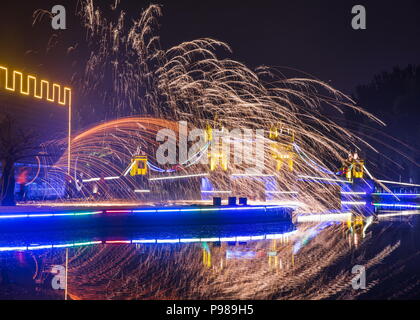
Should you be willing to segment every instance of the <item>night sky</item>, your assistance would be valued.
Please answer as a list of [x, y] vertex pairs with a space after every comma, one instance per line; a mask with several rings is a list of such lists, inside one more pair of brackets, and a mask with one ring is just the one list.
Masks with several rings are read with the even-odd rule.
[[[261, 65], [276, 66], [285, 66], [306, 72], [317, 78], [328, 82], [347, 93], [352, 93], [355, 86], [369, 82], [374, 75], [398, 65], [420, 64], [420, 2], [416, 0], [386, 1], [325, 0], [263, 1], [246, 2], [242, 1], [172, 1], [158, 1], [163, 5], [163, 16], [160, 20], [160, 31], [162, 47], [166, 48], [184, 41], [204, 37], [210, 37], [227, 42], [233, 48], [233, 58], [253, 67]], [[32, 13], [39, 8], [51, 10], [53, 5], [62, 4], [67, 8], [68, 22], [67, 30], [59, 32], [59, 39], [66, 47], [84, 39], [84, 32], [74, 14], [78, 0], [51, 0], [16, 1], [4, 0], [1, 5], [0, 17], [1, 63], [34, 72], [39, 72], [40, 67], [50, 75], [66, 82], [72, 71], [68, 69], [68, 61], [57, 51], [52, 54], [45, 54], [45, 48], [48, 40], [55, 31], [51, 28], [49, 19], [45, 19], [39, 24], [32, 26]], [[367, 30], [354, 31], [351, 27], [351, 8], [357, 4], [364, 4], [367, 10]], [[150, 1], [121, 1], [120, 8], [125, 9], [130, 16], [136, 17], [143, 8], [147, 7]], [[97, 2], [103, 5], [106, 1]]]

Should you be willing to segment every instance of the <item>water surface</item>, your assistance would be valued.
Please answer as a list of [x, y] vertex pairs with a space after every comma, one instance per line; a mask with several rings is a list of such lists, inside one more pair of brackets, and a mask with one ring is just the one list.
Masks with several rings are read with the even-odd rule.
[[[378, 219], [370, 225], [365, 221], [326, 221], [315, 223], [301, 223], [241, 224], [220, 226], [148, 228], [128, 230], [79, 230], [62, 232], [2, 234], [0, 238], [0, 299], [64, 299], [64, 290], [54, 290], [51, 285], [54, 276], [51, 272], [53, 265], [66, 265], [66, 251], [68, 255], [68, 299], [416, 299], [420, 298], [420, 235], [419, 218], [416, 214]], [[352, 268], [358, 264], [366, 269], [366, 289], [356, 289], [352, 288]], [[13, 249], [20, 246], [22, 250]]]

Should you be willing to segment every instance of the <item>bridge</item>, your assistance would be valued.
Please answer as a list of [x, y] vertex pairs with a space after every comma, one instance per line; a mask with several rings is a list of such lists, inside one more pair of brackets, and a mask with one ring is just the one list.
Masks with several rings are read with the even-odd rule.
[[[329, 169], [324, 167], [305, 153], [305, 149], [296, 142], [293, 130], [279, 126], [272, 126], [267, 133], [270, 144], [271, 159], [277, 172], [284, 171], [293, 172], [295, 168], [295, 163], [298, 159], [316, 171], [323, 173], [323, 176], [296, 174], [296, 182], [303, 181], [315, 184], [324, 183], [339, 186], [341, 190], [341, 208], [362, 207], [369, 211], [392, 209], [420, 209], [419, 200], [420, 188], [419, 184], [377, 179], [372, 176], [366, 167], [364, 160], [354, 157], [348, 158], [338, 172], [333, 172]], [[132, 192], [143, 198], [153, 193], [151, 186], [161, 183], [179, 181], [197, 181], [201, 187], [201, 200], [209, 200], [214, 197], [235, 196], [235, 190], [227, 188], [219, 190], [212, 182], [212, 176], [220, 172], [228, 175], [230, 182], [240, 179], [248, 179], [257, 180], [265, 185], [264, 196], [266, 201], [274, 200], [289, 199], [289, 203], [294, 205], [299, 204], [299, 190], [281, 190], [278, 185], [275, 174], [267, 173], [254, 173], [228, 172], [228, 156], [223, 151], [222, 142], [215, 139], [215, 128], [208, 125], [204, 128], [206, 144], [188, 159], [177, 165], [170, 168], [161, 168], [143, 153], [134, 155], [127, 168], [117, 175], [100, 177], [91, 176], [84, 178], [73, 177], [74, 188], [78, 191], [85, 186], [94, 188], [98, 183], [107, 184], [130, 178], [139, 182]], [[72, 132], [72, 92], [71, 88], [5, 67], [0, 65], [0, 88], [9, 92], [31, 97], [68, 108], [68, 130], [67, 173], [71, 178]], [[186, 169], [196, 166], [204, 156], [209, 160], [208, 168], [200, 172], [186, 173]], [[42, 165], [38, 162], [38, 172], [29, 184], [35, 181]]]
[[[367, 212], [374, 212], [382, 210], [420, 209], [420, 184], [389, 180], [377, 179], [370, 173], [365, 164], [364, 160], [359, 158], [357, 154], [350, 154], [338, 171], [334, 172], [320, 165], [305, 153], [303, 149], [294, 140], [294, 134], [288, 132], [286, 139], [282, 138], [279, 130], [271, 128], [269, 135], [273, 152], [272, 156], [277, 172], [284, 170], [294, 172], [294, 162], [299, 159], [325, 175], [323, 176], [313, 176], [301, 174], [296, 174], [296, 183], [303, 181], [315, 184], [330, 184], [340, 187], [340, 205], [342, 210], [357, 208]], [[210, 200], [215, 197], [228, 197], [237, 196], [232, 188], [217, 189], [212, 182], [212, 174], [224, 173], [231, 184], [237, 179], [248, 179], [257, 180], [265, 185], [265, 201], [282, 201], [291, 205], [299, 206], [299, 190], [292, 190], [282, 191], [277, 184], [275, 174], [265, 173], [237, 173], [229, 171], [227, 157], [220, 152], [216, 154], [210, 148], [212, 140], [212, 128], [207, 127], [206, 132], [206, 143], [198, 152], [182, 163], [169, 169], [161, 168], [155, 164], [145, 155], [135, 155], [125, 170], [119, 176], [99, 177], [90, 177], [77, 182], [85, 185], [93, 183], [108, 183], [129, 177], [135, 178], [140, 177], [138, 187], [132, 191], [143, 198], [153, 192], [153, 185], [157, 183], [170, 183], [176, 181], [198, 181], [200, 186], [201, 200]], [[201, 172], [185, 173], [185, 169], [196, 165], [204, 156], [210, 159], [207, 170]], [[217, 151], [223, 148], [216, 148]]]

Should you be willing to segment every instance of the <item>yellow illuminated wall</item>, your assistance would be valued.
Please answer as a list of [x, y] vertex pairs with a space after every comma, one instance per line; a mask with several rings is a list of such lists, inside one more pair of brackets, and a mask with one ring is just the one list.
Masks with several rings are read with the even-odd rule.
[[47, 101], [61, 106], [68, 107], [68, 171], [70, 171], [71, 151], [71, 133], [72, 111], [72, 93], [71, 88], [60, 85], [46, 80], [40, 79], [32, 75], [25, 75], [21, 72], [15, 70], [11, 71], [6, 67], [0, 65], [0, 89], [17, 93], [27, 96], [31, 96], [37, 99]]

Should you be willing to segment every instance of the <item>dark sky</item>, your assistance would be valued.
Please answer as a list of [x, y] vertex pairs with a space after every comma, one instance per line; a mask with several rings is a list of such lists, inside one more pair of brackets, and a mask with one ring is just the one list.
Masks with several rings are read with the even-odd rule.
[[[356, 85], [369, 82], [376, 73], [389, 69], [396, 65], [420, 64], [420, 0], [385, 1], [377, 0], [364, 1], [358, 0], [300, 0], [286, 1], [282, 0], [270, 1], [210, 1], [198, 0], [192, 1], [172, 0], [156, 2], [163, 4], [163, 16], [160, 21], [162, 47], [166, 48], [183, 41], [203, 37], [212, 37], [229, 43], [233, 50], [233, 58], [253, 67], [258, 65], [285, 66], [301, 70], [330, 83], [347, 93], [351, 93]], [[66, 60], [58, 54], [52, 55], [44, 55], [45, 44], [53, 32], [47, 20], [33, 27], [32, 22], [32, 14], [35, 9], [40, 8], [51, 10], [53, 5], [62, 4], [67, 8], [68, 20], [68, 29], [60, 33], [69, 46], [72, 42], [83, 41], [84, 35], [74, 16], [77, 0], [42, 0], [20, 1], [2, 0], [0, 10], [0, 64], [12, 66], [38, 72], [39, 66], [43, 65], [50, 76], [65, 82], [67, 77]], [[351, 28], [351, 8], [357, 4], [364, 4], [367, 10], [367, 30], [356, 31]], [[130, 16], [137, 16], [141, 9], [146, 7], [151, 1], [121, 0], [121, 8], [127, 10]], [[28, 54], [27, 50], [34, 50], [38, 54]], [[104, 5], [107, 0], [95, 1]]]

